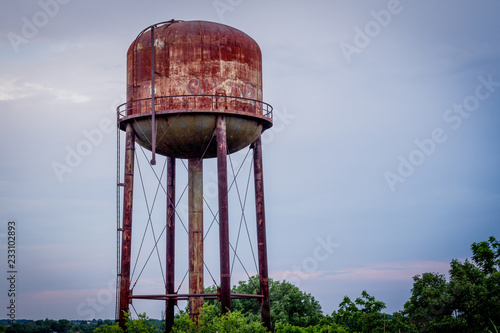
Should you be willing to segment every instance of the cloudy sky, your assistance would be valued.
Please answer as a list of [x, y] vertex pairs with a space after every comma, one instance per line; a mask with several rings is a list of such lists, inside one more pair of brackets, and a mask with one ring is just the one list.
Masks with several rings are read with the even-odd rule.
[[[287, 1], [213, 0], [111, 1], [53, 0], [28, 1], [3, 0], [0, 15], [0, 243], [2, 276], [7, 276], [7, 221], [17, 222], [17, 318], [89, 319], [114, 317], [114, 286], [116, 265], [116, 132], [114, 128], [116, 106], [125, 101], [126, 51], [139, 32], [149, 25], [170, 19], [215, 21], [239, 28], [257, 41], [263, 52], [264, 101], [274, 105], [274, 128], [264, 135], [264, 164], [270, 276], [275, 279], [287, 279], [317, 298], [328, 315], [337, 308], [345, 294], [356, 299], [364, 289], [387, 304], [387, 312], [401, 310], [410, 293], [413, 276], [424, 272], [447, 273], [451, 259], [470, 257], [470, 243], [500, 236], [500, 113], [500, 4], [499, 0], [469, 1], [461, 0]], [[177, 284], [185, 273], [185, 231], [179, 226]], [[137, 304], [137, 310], [159, 319], [163, 305], [153, 301]], [[156, 290], [163, 282], [155, 280], [155, 269], [146, 269], [142, 283], [143, 290]], [[7, 279], [0, 279], [1, 307], [7, 306]], [[233, 283], [246, 276], [236, 264]], [[233, 238], [241, 220], [236, 217], [230, 224]], [[142, 237], [140, 225], [145, 219], [138, 217], [136, 241]], [[208, 240], [207, 256], [218, 253]], [[217, 262], [209, 265], [217, 281]], [[161, 233], [160, 214], [154, 232]], [[250, 234], [254, 233], [251, 216], [248, 212]], [[154, 185], [148, 199], [151, 204], [155, 189]], [[248, 272], [256, 272], [251, 260]], [[85, 152], [75, 158], [74, 151]]]

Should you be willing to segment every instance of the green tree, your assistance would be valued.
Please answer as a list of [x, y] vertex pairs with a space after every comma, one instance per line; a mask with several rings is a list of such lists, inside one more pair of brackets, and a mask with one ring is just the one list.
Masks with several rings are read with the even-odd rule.
[[119, 326], [118, 322], [115, 322], [111, 324], [105, 324], [98, 327], [94, 329], [93, 333], [123, 333], [123, 331], [121, 327]]
[[[155, 332], [155, 329], [149, 318], [145, 313], [139, 314], [137, 319], [130, 319], [130, 313], [126, 313], [126, 332], [131, 333], [151, 333]], [[94, 333], [118, 333], [123, 332], [122, 328], [118, 324], [117, 322], [110, 322], [106, 321], [94, 329]]]
[[351, 301], [351, 300], [348, 296], [344, 296], [343, 300], [339, 305], [339, 310], [332, 313], [332, 317], [336, 323], [342, 324], [350, 327], [359, 320], [360, 312], [355, 303]]
[[466, 259], [463, 263], [455, 259], [450, 264], [450, 279], [448, 283], [443, 275], [432, 273], [426, 273], [414, 277], [414, 283], [410, 299], [405, 305], [404, 314], [408, 316], [419, 332], [484, 332], [495, 329], [500, 323], [500, 243], [493, 236], [487, 241], [471, 244], [472, 256], [472, 261]]
[[53, 331], [60, 333], [66, 333], [70, 331], [72, 329], [73, 325], [70, 321], [65, 319], [62, 319], [58, 321], [52, 321], [51, 328], [52, 326]]
[[177, 333], [250, 333], [265, 333], [267, 332], [260, 322], [252, 321], [249, 322], [247, 318], [238, 311], [234, 311], [221, 315], [218, 305], [205, 303], [200, 314], [198, 327], [190, 318], [188, 314], [184, 313], [176, 316], [172, 332]]
[[297, 287], [289, 282], [285, 281], [282, 282], [270, 280], [270, 290], [271, 312], [271, 316], [273, 323], [278, 323], [289, 324], [302, 327], [311, 326], [318, 324], [322, 317], [322, 311], [319, 302], [310, 294], [303, 292]]
[[155, 332], [153, 324], [149, 321], [149, 317], [144, 313], [142, 314], [138, 314], [138, 318], [134, 320], [130, 320], [130, 318], [127, 322], [127, 332], [130, 333], [151, 333]]
[[[318, 301], [310, 294], [303, 292], [297, 287], [289, 282], [285, 281], [280, 282], [269, 279], [269, 287], [270, 297], [272, 326], [274, 327], [276, 323], [289, 324], [295, 326], [305, 327], [318, 324], [323, 317], [321, 307]], [[236, 299], [232, 301], [232, 310], [241, 312], [249, 322], [256, 321], [260, 321], [260, 304], [254, 299]], [[258, 276], [253, 276], [247, 281], [240, 281], [237, 286], [232, 287], [232, 293], [249, 294], [256, 294], [259, 286], [259, 280]], [[216, 293], [216, 287], [212, 286], [204, 290], [208, 293]], [[214, 302], [206, 302], [210, 304], [214, 304]]]
[[500, 242], [496, 240], [494, 236], [490, 236], [488, 241], [484, 241], [477, 243], [474, 242], [471, 246], [472, 253], [473, 251], [472, 259], [477, 266], [486, 274], [491, 274], [499, 272], [500, 266]]
[[378, 301], [365, 290], [363, 290], [361, 296], [357, 298], [354, 302], [346, 295], [343, 300], [339, 305], [339, 310], [332, 313], [332, 317], [336, 323], [345, 325], [353, 332], [384, 332], [384, 329], [389, 319], [387, 315], [381, 312], [386, 306], [384, 302]]
[[347, 329], [344, 326], [333, 323], [327, 324], [319, 324], [314, 326], [302, 327], [295, 326], [288, 324], [280, 324], [282, 323], [276, 325], [275, 333], [348, 333]]
[[411, 295], [410, 300], [405, 303], [404, 307], [404, 311], [409, 317], [410, 321], [418, 330], [418, 332], [453, 332], [457, 325], [457, 319], [453, 315], [453, 311], [451, 303], [453, 299], [450, 293], [449, 287], [443, 274], [432, 273], [424, 273], [413, 277], [414, 282]]
[[472, 262], [466, 259], [463, 264], [457, 260], [453, 260], [451, 264], [450, 275], [450, 288], [453, 299], [453, 307], [457, 316], [461, 321], [461, 330], [465, 332], [483, 332], [490, 328], [500, 324], [500, 243], [494, 237], [490, 237], [488, 241], [471, 244], [472, 256]]
[[389, 320], [388, 321], [386, 327], [386, 332], [398, 332], [413, 333], [417, 333], [418, 331], [416, 327], [410, 323], [409, 317], [403, 312], [405, 311], [399, 311], [394, 313], [393, 313]]

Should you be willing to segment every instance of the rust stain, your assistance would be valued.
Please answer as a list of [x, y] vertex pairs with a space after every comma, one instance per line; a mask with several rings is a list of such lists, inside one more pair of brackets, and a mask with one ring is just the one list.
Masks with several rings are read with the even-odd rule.
[[[140, 35], [130, 46], [127, 55], [127, 95], [128, 109], [121, 121], [125, 123], [133, 119], [138, 142], [150, 150], [153, 133], [145, 128], [151, 127], [151, 89], [154, 84], [156, 122], [158, 127], [156, 147], [158, 153], [167, 156], [185, 158], [216, 157], [215, 145], [207, 148], [207, 144], [213, 136], [215, 125], [215, 114], [226, 113], [228, 122], [228, 148], [231, 153], [248, 146], [266, 129], [272, 126], [271, 107], [262, 102], [262, 55], [258, 44], [249, 36], [237, 29], [221, 24], [203, 21], [188, 21], [177, 22], [153, 28], [153, 39], [150, 30]], [[212, 114], [214, 119], [210, 120], [205, 117], [178, 117], [178, 113], [194, 113], [201, 114]], [[194, 129], [191, 135], [185, 136], [187, 128]], [[161, 128], [168, 129], [168, 135], [159, 132]], [[153, 42], [154, 57], [150, 54]]]

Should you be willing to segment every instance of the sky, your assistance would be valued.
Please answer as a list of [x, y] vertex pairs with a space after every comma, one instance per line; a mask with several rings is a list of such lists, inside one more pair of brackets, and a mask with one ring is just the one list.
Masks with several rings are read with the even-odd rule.
[[[471, 257], [470, 244], [500, 236], [500, 36], [500, 2], [496, 0], [473, 1], [457, 0], [290, 1], [208, 0], [116, 1], [49, 0], [29, 1], [4, 0], [0, 12], [0, 263], [3, 276], [0, 283], [0, 318], [7, 318], [9, 278], [7, 263], [8, 221], [16, 222], [16, 319], [76, 319], [115, 318], [117, 137], [115, 108], [126, 100], [126, 51], [139, 32], [155, 23], [173, 19], [213, 21], [235, 27], [252, 37], [260, 46], [263, 56], [263, 100], [274, 107], [274, 127], [263, 134], [265, 195], [270, 278], [290, 281], [319, 301], [325, 314], [335, 311], [345, 295], [355, 300], [364, 290], [386, 304], [388, 313], [401, 310], [411, 294], [413, 276], [429, 271], [447, 275], [451, 260]], [[161, 268], [148, 265], [137, 284], [137, 292], [162, 291]], [[205, 275], [206, 286], [218, 280], [216, 227], [206, 239], [207, 265], [212, 272]], [[136, 199], [133, 252], [137, 253], [148, 218], [142, 199]], [[178, 227], [176, 284], [180, 284], [187, 264], [185, 231]], [[159, 319], [163, 305], [155, 301], [133, 302], [137, 311]], [[207, 159], [205, 173], [207, 203], [215, 202], [213, 161]], [[141, 164], [149, 190], [145, 190], [150, 206], [157, 187], [149, 165]], [[149, 228], [140, 262], [153, 250], [153, 259], [165, 252], [163, 244], [155, 252]], [[242, 259], [248, 259], [248, 273], [256, 274], [247, 239], [241, 238]], [[233, 245], [242, 219], [235, 214], [229, 224]], [[247, 277], [242, 267], [235, 263], [232, 284]], [[157, 236], [161, 233], [162, 209], [152, 215]], [[251, 211], [245, 214], [250, 236], [256, 238]], [[244, 193], [249, 167], [244, 166], [238, 188]], [[178, 192], [183, 188], [183, 165], [179, 162]], [[245, 150], [233, 156], [235, 165], [244, 161]], [[231, 215], [241, 210], [239, 204], [232, 198]], [[212, 221], [209, 210], [205, 210], [205, 229]], [[163, 161], [154, 168], [160, 175]], [[143, 192], [136, 181], [136, 194]]]

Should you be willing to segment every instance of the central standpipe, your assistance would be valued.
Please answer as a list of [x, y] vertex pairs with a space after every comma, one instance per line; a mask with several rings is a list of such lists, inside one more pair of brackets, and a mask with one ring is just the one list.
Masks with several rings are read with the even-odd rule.
[[[189, 225], [188, 229], [189, 237], [189, 294], [204, 294], [203, 267], [203, 159], [192, 158], [188, 160], [188, 205]], [[204, 301], [203, 297], [197, 296], [189, 297], [189, 311], [192, 319], [197, 323], [200, 312], [200, 309], [203, 305]]]

